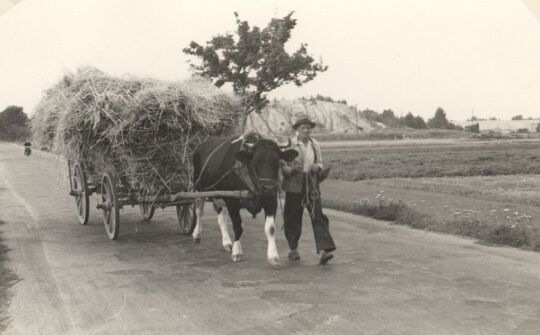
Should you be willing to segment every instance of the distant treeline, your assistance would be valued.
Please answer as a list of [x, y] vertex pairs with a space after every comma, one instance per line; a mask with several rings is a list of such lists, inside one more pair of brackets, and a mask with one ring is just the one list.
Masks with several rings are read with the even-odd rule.
[[[407, 127], [415, 129], [439, 129], [462, 130], [463, 128], [448, 121], [445, 111], [440, 107], [436, 109], [434, 116], [426, 121], [420, 116], [414, 116], [410, 111], [404, 116], [397, 117], [392, 109], [387, 109], [380, 113], [370, 109], [358, 110], [356, 106], [350, 106], [350, 108], [354, 108], [357, 112], [358, 116], [371, 121], [378, 122], [393, 128]], [[339, 99], [335, 100], [331, 97], [318, 94], [307, 98], [301, 98], [302, 101], [309, 101], [313, 103], [320, 101], [332, 102], [347, 105], [347, 101], [344, 99]]]

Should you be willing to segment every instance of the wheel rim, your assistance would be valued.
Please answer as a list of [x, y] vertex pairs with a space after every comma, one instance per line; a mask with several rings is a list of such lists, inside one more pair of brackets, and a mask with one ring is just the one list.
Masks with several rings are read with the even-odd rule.
[[103, 219], [106, 231], [108, 236], [111, 240], [115, 240], [117, 238], [119, 230], [119, 212], [118, 203], [115, 190], [115, 185], [112, 178], [109, 174], [105, 174], [102, 179], [101, 188], [101, 202], [103, 214]]
[[183, 234], [191, 234], [194, 228], [195, 223], [194, 220], [194, 204], [185, 204], [176, 206], [177, 214], [178, 221]]
[[73, 174], [72, 181], [73, 189], [77, 194], [74, 196], [77, 213], [77, 217], [80, 223], [80, 224], [84, 225], [88, 223], [89, 209], [89, 197], [87, 184], [85, 176], [80, 165], [76, 163], [73, 170]]

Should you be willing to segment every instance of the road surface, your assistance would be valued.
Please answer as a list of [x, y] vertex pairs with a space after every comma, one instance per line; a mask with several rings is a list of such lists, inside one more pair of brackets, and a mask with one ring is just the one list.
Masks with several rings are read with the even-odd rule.
[[540, 334], [540, 254], [504, 247], [483, 246], [467, 239], [410, 229], [357, 216], [330, 211], [331, 229], [338, 246], [335, 259], [327, 266], [318, 266], [310, 225], [307, 221], [299, 250], [303, 260], [289, 264], [283, 231], [279, 230], [277, 242], [282, 262], [281, 268], [274, 268], [266, 263], [266, 244], [262, 217], [254, 220], [246, 215], [243, 242], [245, 262], [232, 263], [222, 246], [214, 214], [205, 217], [202, 244], [196, 245], [177, 228], [174, 209], [158, 210], [150, 224], [141, 221], [138, 209], [127, 208], [122, 211], [119, 241], [108, 241], [98, 212], [92, 207], [89, 225], [83, 227], [77, 223], [73, 199], [69, 198], [65, 164], [53, 155], [36, 151], [29, 157], [23, 157], [23, 147], [0, 143], [0, 242], [6, 247], [8, 260], [0, 265], [3, 278], [12, 278], [0, 286], [0, 333], [9, 334], [370, 334]]

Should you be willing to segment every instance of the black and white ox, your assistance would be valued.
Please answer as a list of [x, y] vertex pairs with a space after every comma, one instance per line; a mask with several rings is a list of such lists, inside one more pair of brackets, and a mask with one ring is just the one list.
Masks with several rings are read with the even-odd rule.
[[[280, 160], [290, 161], [297, 157], [298, 152], [290, 149], [284, 151], [273, 141], [252, 133], [242, 137], [216, 138], [210, 138], [196, 149], [193, 155], [194, 179], [194, 187], [196, 191], [202, 191], [217, 190], [221, 191], [234, 190], [247, 190], [255, 194], [253, 198], [243, 199], [228, 197], [219, 200], [226, 207], [216, 206], [218, 202], [214, 199], [214, 207], [218, 213], [218, 222], [222, 235], [222, 242], [225, 249], [232, 252], [231, 259], [236, 262], [243, 260], [243, 253], [240, 240], [243, 230], [240, 209], [245, 208], [254, 216], [264, 209], [265, 217], [264, 230], [268, 240], [267, 253], [267, 258], [270, 264], [279, 265], [279, 259], [275, 239], [275, 218], [277, 207], [277, 195], [280, 185]], [[196, 204], [196, 224], [192, 235], [195, 242], [199, 241], [201, 236], [201, 222], [204, 206], [204, 199], [199, 199]], [[231, 242], [227, 229], [227, 212], [232, 222], [234, 234], [234, 243]]]

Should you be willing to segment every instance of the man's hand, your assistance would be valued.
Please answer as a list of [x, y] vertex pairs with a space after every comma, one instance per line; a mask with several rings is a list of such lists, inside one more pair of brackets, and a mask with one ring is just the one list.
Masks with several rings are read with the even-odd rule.
[[310, 169], [310, 172], [314, 173], [318, 173], [321, 169], [319, 165], [312, 165]]
[[294, 167], [292, 169], [292, 174], [302, 173], [303, 172], [303, 168], [298, 166]]
[[303, 168], [298, 166], [290, 166], [286, 164], [282, 164], [282, 171], [284, 176], [290, 176], [303, 172]]

